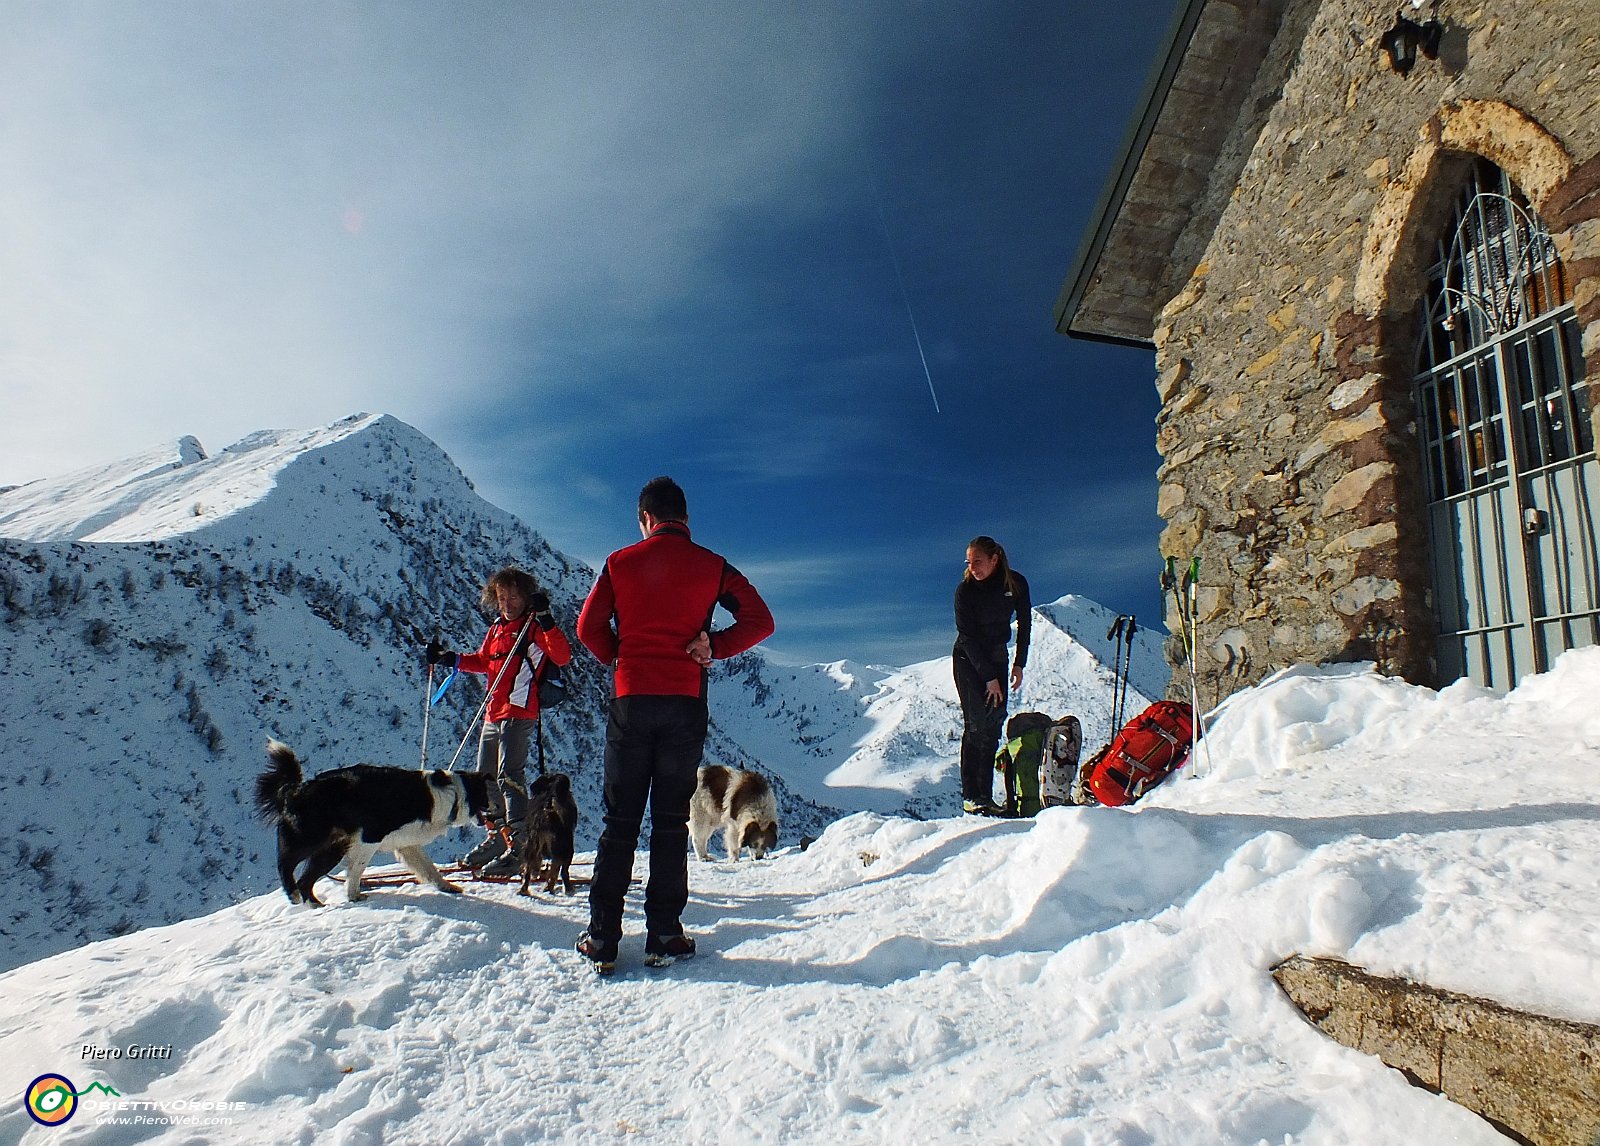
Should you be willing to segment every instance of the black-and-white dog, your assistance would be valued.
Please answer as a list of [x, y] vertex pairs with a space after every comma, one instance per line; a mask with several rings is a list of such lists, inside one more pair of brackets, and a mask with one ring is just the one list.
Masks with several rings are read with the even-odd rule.
[[710, 858], [707, 845], [716, 828], [722, 828], [728, 859], [738, 861], [742, 848], [749, 848], [754, 858], [761, 859], [778, 844], [778, 811], [774, 794], [768, 781], [758, 773], [714, 765], [699, 768], [697, 787], [691, 801], [690, 832], [696, 854], [702, 861]]
[[[284, 891], [292, 903], [321, 905], [314, 892], [314, 884], [344, 860], [347, 900], [361, 900], [361, 877], [377, 851], [391, 851], [421, 881], [448, 893], [462, 890], [445, 879], [421, 849], [448, 829], [482, 820], [492, 808], [485, 774], [413, 770], [364, 764], [333, 770], [303, 781], [300, 761], [288, 745], [269, 739], [268, 758], [271, 766], [256, 778], [255, 804], [262, 819], [278, 827], [278, 868]], [[297, 879], [294, 872], [302, 862], [306, 867]]]
[[519, 894], [528, 896], [530, 883], [541, 876], [541, 870], [547, 861], [549, 865], [545, 892], [553, 893], [559, 877], [565, 894], [571, 895], [573, 888], [570, 871], [575, 848], [575, 830], [578, 814], [569, 779], [564, 773], [551, 773], [540, 777], [528, 788], [526, 822], [527, 835], [523, 857], [522, 878]]

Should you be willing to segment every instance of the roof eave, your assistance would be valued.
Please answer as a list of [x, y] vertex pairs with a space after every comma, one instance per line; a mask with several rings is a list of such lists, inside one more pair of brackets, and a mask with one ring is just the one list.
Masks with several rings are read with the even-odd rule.
[[1056, 330], [1073, 338], [1153, 349], [1151, 341], [1078, 328], [1078, 312], [1150, 138], [1161, 114], [1207, 0], [1185, 0], [1170, 24], [1163, 49], [1146, 83], [1139, 111], [1126, 136], [1117, 161], [1104, 186], [1055, 307]]

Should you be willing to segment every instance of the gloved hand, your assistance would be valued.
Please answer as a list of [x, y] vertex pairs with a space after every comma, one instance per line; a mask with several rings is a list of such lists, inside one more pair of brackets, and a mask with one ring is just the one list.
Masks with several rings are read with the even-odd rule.
[[431, 665], [438, 665], [442, 664], [452, 668], [456, 667], [459, 655], [452, 651], [446, 650], [436, 635], [428, 643], [425, 654], [427, 663]]
[[529, 596], [529, 606], [539, 627], [546, 631], [554, 627], [554, 620], [548, 595], [542, 591], [536, 591]]

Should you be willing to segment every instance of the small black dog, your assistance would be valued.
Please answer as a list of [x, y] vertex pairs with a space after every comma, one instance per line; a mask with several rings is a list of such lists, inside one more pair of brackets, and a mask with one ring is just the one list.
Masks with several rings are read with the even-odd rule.
[[527, 832], [519, 894], [528, 896], [530, 881], [541, 878], [545, 861], [549, 863], [545, 893], [553, 894], [558, 878], [562, 881], [565, 894], [572, 894], [573, 887], [570, 872], [574, 851], [574, 841], [578, 810], [572, 794], [569, 778], [562, 773], [551, 773], [538, 778], [529, 788], [526, 822]]

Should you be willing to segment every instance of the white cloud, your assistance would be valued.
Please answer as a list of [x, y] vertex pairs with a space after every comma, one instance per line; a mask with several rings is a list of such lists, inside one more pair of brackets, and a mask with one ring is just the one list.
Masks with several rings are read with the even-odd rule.
[[493, 411], [514, 353], [525, 398], [573, 384], [560, 374], [585, 353], [611, 359], [654, 318], [706, 288], [706, 254], [733, 211], [761, 202], [766, 212], [807, 210], [802, 173], [815, 154], [850, 144], [839, 117], [859, 79], [851, 54], [868, 50], [849, 7], [825, 17], [787, 7], [491, 4], [405, 7], [358, 4], [202, 5], [152, 2], [135, 5], [32, 3], [14, 11], [0, 58], [0, 97], [8, 111], [0, 143], [0, 237], [0, 377], [8, 415], [0, 421], [0, 483], [27, 480], [189, 432], [216, 448], [260, 426], [318, 424], [359, 409], [384, 409], [425, 426], [463, 405]]

